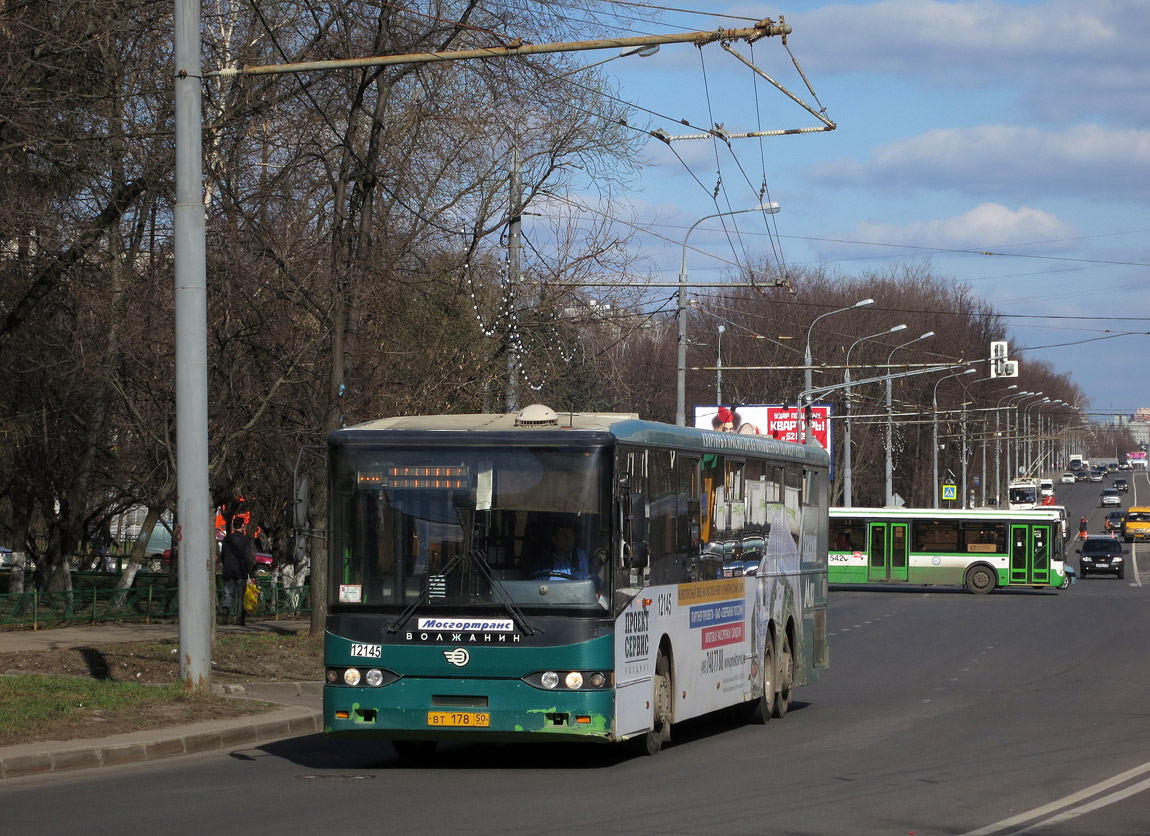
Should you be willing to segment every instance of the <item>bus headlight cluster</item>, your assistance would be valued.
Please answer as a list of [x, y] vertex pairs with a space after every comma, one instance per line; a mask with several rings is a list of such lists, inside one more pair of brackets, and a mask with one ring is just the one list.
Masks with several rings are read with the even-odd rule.
[[613, 684], [613, 679], [610, 674], [599, 672], [577, 671], [571, 671], [564, 674], [554, 671], [545, 671], [531, 674], [523, 677], [523, 681], [535, 687], [551, 690], [559, 689], [574, 690], [591, 690], [604, 688]]
[[372, 668], [364, 670], [354, 667], [347, 668], [327, 668], [325, 674], [326, 683], [330, 685], [341, 684], [354, 687], [364, 684], [371, 687], [378, 687], [390, 684], [399, 679], [398, 675], [390, 671], [377, 668]]

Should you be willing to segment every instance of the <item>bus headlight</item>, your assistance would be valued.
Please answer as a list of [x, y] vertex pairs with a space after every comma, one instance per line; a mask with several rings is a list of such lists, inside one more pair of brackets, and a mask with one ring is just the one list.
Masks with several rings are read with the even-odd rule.
[[571, 671], [561, 675], [554, 670], [544, 672], [534, 672], [522, 677], [522, 681], [533, 687], [549, 690], [586, 691], [612, 687], [614, 683], [612, 674], [596, 671]]
[[355, 668], [330, 667], [325, 669], [325, 681], [328, 686], [343, 685], [354, 687], [359, 686], [361, 682], [369, 687], [378, 687], [390, 685], [400, 679], [399, 675], [385, 668], [372, 668], [365, 671]]

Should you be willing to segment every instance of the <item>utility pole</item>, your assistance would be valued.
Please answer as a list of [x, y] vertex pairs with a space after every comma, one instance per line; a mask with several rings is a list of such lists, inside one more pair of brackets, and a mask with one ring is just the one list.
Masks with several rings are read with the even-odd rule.
[[206, 241], [206, 218], [202, 177], [202, 100], [200, 62], [200, 0], [175, 0], [174, 25], [176, 148], [176, 185], [174, 211], [174, 235], [177, 469], [179, 562], [178, 576], [180, 672], [186, 691], [209, 692], [211, 683], [210, 638], [214, 607], [209, 595], [213, 560], [208, 475]]
[[505, 412], [510, 413], [518, 412], [520, 408], [519, 387], [519, 370], [520, 358], [517, 343], [521, 344], [518, 331], [518, 320], [514, 313], [516, 293], [520, 285], [522, 217], [522, 181], [518, 144], [512, 146], [512, 161], [510, 175], [510, 218], [508, 228], [507, 293], [508, 310], [506, 347], [507, 381], [505, 396]]

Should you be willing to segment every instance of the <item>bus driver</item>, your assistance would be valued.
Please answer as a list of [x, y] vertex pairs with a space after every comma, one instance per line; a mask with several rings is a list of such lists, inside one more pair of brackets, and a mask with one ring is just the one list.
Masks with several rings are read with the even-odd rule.
[[573, 525], [567, 522], [559, 522], [553, 526], [551, 537], [551, 550], [534, 568], [531, 573], [532, 578], [551, 577], [563, 579], [587, 579], [596, 578], [586, 551], [575, 547], [575, 533]]

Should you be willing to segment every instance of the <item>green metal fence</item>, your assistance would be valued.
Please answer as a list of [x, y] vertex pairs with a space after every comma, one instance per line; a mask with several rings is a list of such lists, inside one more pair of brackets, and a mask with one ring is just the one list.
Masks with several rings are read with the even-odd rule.
[[[34, 627], [75, 622], [95, 623], [102, 620], [169, 619], [178, 617], [178, 589], [146, 582], [125, 590], [113, 588], [101, 582], [87, 583], [77, 573], [73, 576], [74, 590], [65, 592], [0, 594], [0, 627], [12, 625], [29, 625]], [[310, 586], [286, 587], [274, 585], [267, 579], [256, 579], [260, 590], [260, 601], [252, 616], [296, 617], [310, 612]], [[217, 596], [222, 598], [223, 584], [217, 582]]]

